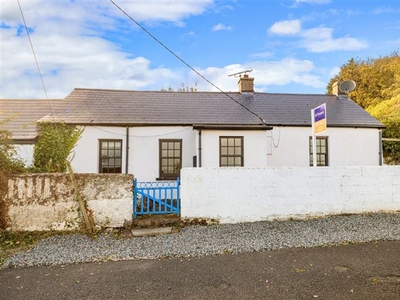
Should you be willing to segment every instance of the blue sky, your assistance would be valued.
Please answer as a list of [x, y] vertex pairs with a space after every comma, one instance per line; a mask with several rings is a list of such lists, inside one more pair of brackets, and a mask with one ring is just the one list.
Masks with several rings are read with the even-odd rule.
[[[237, 91], [237, 79], [227, 75], [249, 69], [254, 71], [249, 75], [255, 78], [255, 90], [259, 92], [284, 93], [325, 93], [329, 79], [339, 71], [340, 66], [352, 58], [366, 59], [390, 54], [400, 50], [400, 2], [396, 0], [365, 1], [323, 0], [219, 1], [215, 0], [189, 1], [181, 0], [127, 1], [114, 0], [118, 5], [179, 57], [224, 91]], [[179, 89], [183, 86], [194, 87], [201, 91], [215, 91], [214, 87], [203, 80], [117, 9], [110, 1], [20, 1], [49, 98], [64, 98], [74, 87], [144, 90]], [[1, 0], [1, 75], [0, 98], [46, 98], [16, 0]]]

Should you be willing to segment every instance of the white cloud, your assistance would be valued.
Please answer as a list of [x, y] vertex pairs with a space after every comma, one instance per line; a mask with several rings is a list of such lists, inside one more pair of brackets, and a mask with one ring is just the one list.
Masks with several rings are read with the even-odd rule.
[[300, 44], [304, 48], [311, 52], [317, 53], [335, 51], [353, 51], [363, 49], [368, 46], [366, 42], [350, 37], [333, 38], [333, 28], [328, 28], [322, 27], [320, 28], [315, 28], [303, 31], [301, 35], [303, 39]]
[[330, 0], [295, 0], [295, 3], [298, 4], [302, 3], [317, 4], [328, 4], [332, 1]]
[[376, 15], [385, 14], [392, 14], [399, 13], [400, 11], [400, 9], [396, 8], [397, 9], [390, 7], [380, 7], [376, 9], [371, 12]]
[[[174, 70], [153, 65], [146, 57], [140, 56], [133, 57], [121, 50], [117, 44], [103, 37], [104, 29], [113, 31], [117, 29], [121, 36], [126, 25], [126, 18], [107, 1], [79, 2], [61, 1], [21, 2], [27, 22], [32, 31], [31, 36], [48, 94], [49, 98], [63, 98], [75, 87], [158, 90], [170, 86], [176, 89], [183, 83], [190, 88], [197, 82], [197, 89], [208, 91], [215, 89], [192, 72], [185, 69]], [[22, 21], [16, 2], [2, 2], [2, 22], [6, 25], [2, 30], [2, 46], [0, 92], [0, 98], [45, 98], [44, 93], [26, 34], [21, 28]], [[243, 64], [232, 64], [223, 66], [198, 69], [203, 75], [225, 91], [237, 91], [237, 79], [227, 75], [252, 68], [257, 91], [265, 91], [269, 85], [281, 85], [297, 83], [316, 88], [325, 87], [312, 61], [289, 58], [274, 61], [266, 59], [272, 55], [269, 51], [252, 55], [258, 60]], [[161, 8], [158, 1], [139, 2], [137, 7], [127, 2], [121, 2], [128, 9], [134, 9], [141, 21], [168, 21], [179, 25], [188, 15], [202, 14], [213, 1], [164, 1]], [[330, 28], [302, 30], [300, 19], [277, 22], [272, 30], [274, 34], [293, 35], [305, 43], [301, 45], [311, 51], [316, 49], [333, 49], [331, 43], [340, 40], [332, 38], [333, 32]], [[183, 39], [197, 36], [191, 31], [179, 37]], [[167, 3], [173, 3], [178, 6], [169, 7]], [[318, 42], [325, 45], [317, 45]]]
[[292, 20], [280, 21], [273, 24], [267, 31], [271, 34], [286, 36], [294, 36], [300, 38], [298, 45], [302, 48], [304, 48], [311, 52], [317, 53], [335, 51], [354, 51], [366, 48], [368, 46], [367, 42], [351, 37], [345, 37], [333, 38], [333, 28], [321, 27], [306, 29], [302, 29], [302, 25], [299, 19]]
[[[285, 59], [275, 61], [261, 60], [243, 64], [234, 64], [219, 68], [211, 67], [204, 69], [198, 69], [199, 72], [224, 91], [238, 91], [237, 78], [228, 76], [228, 75], [245, 70], [250, 69], [254, 70], [249, 74], [255, 78], [255, 90], [259, 92], [266, 91], [269, 85], [284, 85], [292, 83], [296, 83], [315, 88], [323, 88], [326, 84], [319, 76], [313, 62], [306, 60], [300, 60], [292, 58], [283, 58]], [[198, 77], [192, 72], [189, 76], [189, 81], [197, 83], [198, 90], [211, 91], [216, 91], [216, 89]]]
[[[139, 89], [157, 82], [162, 82], [163, 78], [174, 78], [179, 76], [166, 68], [151, 68], [149, 61], [142, 57], [130, 58], [107, 41], [97, 37], [71, 37], [54, 34], [49, 36], [35, 36], [35, 43], [39, 45], [36, 49], [37, 57], [48, 94], [50, 98], [62, 98], [75, 87], [110, 88], [124, 88]], [[34, 97], [45, 98], [36, 67], [30, 48], [25, 38], [25, 44], [20, 41], [26, 37], [13, 37], [9, 35], [3, 46], [2, 82], [7, 83], [2, 86], [1, 93], [3, 98], [29, 98]]]
[[[31, 29], [31, 37], [49, 98], [63, 98], [75, 87], [147, 89], [161, 89], [167, 80], [166, 84], [180, 82], [184, 77], [179, 70], [172, 70], [162, 67], [151, 66], [151, 62], [143, 57], [134, 57], [120, 50], [117, 44], [103, 38], [104, 30], [124, 30], [121, 20], [125, 22], [127, 18], [107, 1], [50, 1], [20, 1], [28, 27]], [[2, 37], [0, 92], [0, 98], [45, 98], [44, 92], [25, 30], [22, 30], [22, 20], [17, 2], [3, 2], [1, 7]], [[128, 11], [134, 9], [141, 21], [169, 21], [177, 23], [189, 16], [203, 13], [208, 6], [212, 4], [211, 0], [192, 1], [150, 1], [131, 4], [123, 1]]]
[[132, 3], [128, 2], [121, 2], [120, 7], [128, 13], [135, 19], [138, 21], [143, 21], [147, 22], [152, 21], [168, 21], [177, 23], [181, 23], [183, 19], [193, 15], [201, 15], [209, 7], [213, 4], [213, 0], [192, 0], [188, 1], [176, 0], [172, 0], [168, 1], [136, 1]]
[[230, 31], [234, 28], [231, 26], [227, 26], [221, 23], [220, 23], [216, 25], [212, 28], [212, 31]]
[[265, 58], [270, 57], [274, 54], [272, 52], [266, 51], [267, 52], [262, 52], [254, 53], [249, 56], [253, 57], [260, 58]]
[[320, 88], [325, 86], [324, 82], [318, 76], [314, 74], [316, 72], [315, 67], [313, 62], [308, 60], [300, 60], [292, 58], [285, 58], [278, 61], [267, 61], [251, 62], [250, 67], [254, 69], [253, 74], [256, 79], [257, 77], [257, 84], [261, 86], [276, 85], [285, 85], [291, 83], [298, 83], [315, 88]]
[[301, 30], [301, 21], [297, 19], [293, 20], [280, 21], [275, 23], [268, 29], [268, 33], [279, 35], [293, 35], [298, 34]]

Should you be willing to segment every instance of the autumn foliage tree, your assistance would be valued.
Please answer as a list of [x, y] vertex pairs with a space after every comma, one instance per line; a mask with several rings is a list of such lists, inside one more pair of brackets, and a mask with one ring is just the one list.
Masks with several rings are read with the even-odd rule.
[[371, 58], [364, 60], [351, 58], [346, 64], [342, 65], [338, 74], [331, 79], [326, 90], [331, 93], [331, 86], [335, 81], [354, 80], [357, 84], [356, 89], [349, 94], [350, 98], [352, 99], [387, 127], [383, 131], [383, 137], [391, 140], [384, 141], [383, 145], [386, 162], [400, 164], [400, 142], [396, 140], [400, 138], [400, 57], [398, 53], [393, 54], [377, 58]]

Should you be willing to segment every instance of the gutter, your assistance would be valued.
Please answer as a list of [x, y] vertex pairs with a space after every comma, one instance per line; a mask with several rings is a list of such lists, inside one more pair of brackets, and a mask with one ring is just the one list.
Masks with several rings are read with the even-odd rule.
[[194, 123], [193, 128], [199, 130], [272, 130], [273, 128], [272, 126], [258, 125], [221, 125], [217, 124], [205, 125], [195, 124]]
[[125, 169], [125, 174], [130, 174], [128, 173], [129, 159], [129, 127], [126, 127], [126, 152]]
[[378, 152], [379, 156], [379, 166], [382, 166], [383, 164], [383, 152], [382, 135], [382, 130], [379, 130], [379, 154]]
[[198, 151], [199, 155], [199, 167], [202, 167], [202, 137], [201, 133], [202, 134], [201, 130], [199, 130], [199, 147], [198, 149], [199, 153]]

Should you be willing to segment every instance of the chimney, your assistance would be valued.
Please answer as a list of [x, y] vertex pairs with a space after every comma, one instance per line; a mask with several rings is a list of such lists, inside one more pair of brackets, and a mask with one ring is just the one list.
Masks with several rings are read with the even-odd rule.
[[340, 82], [338, 81], [337, 81], [333, 83], [332, 86], [332, 94], [337, 95], [337, 96], [343, 93], [340, 92], [339, 86]]
[[251, 78], [246, 74], [240, 77], [238, 82], [239, 90], [240, 93], [254, 93], [254, 78]]

